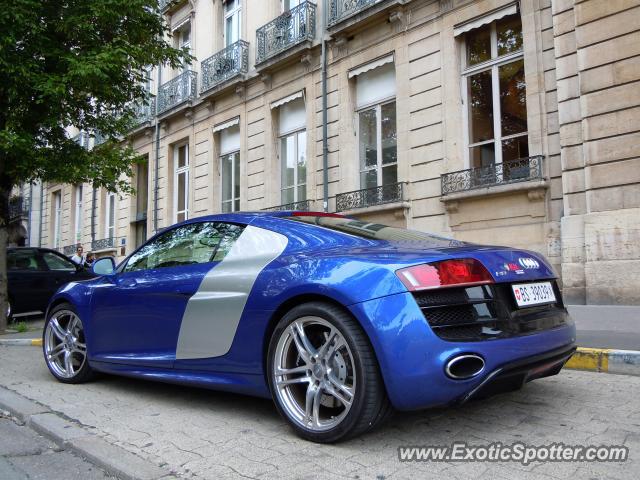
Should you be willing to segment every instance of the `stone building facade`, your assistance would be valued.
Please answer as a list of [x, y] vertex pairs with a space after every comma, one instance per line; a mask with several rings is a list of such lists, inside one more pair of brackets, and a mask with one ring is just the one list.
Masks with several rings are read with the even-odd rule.
[[[316, 210], [324, 209], [324, 177], [328, 178], [328, 210], [344, 212], [369, 221], [405, 226], [471, 241], [528, 248], [545, 254], [562, 277], [566, 302], [640, 304], [640, 0], [317, 0], [187, 0], [160, 2], [176, 46], [188, 46], [197, 60], [179, 70], [150, 68], [148, 85], [155, 101], [140, 107], [139, 123], [127, 139], [146, 160], [132, 180], [138, 191], [135, 197], [116, 195], [84, 185], [23, 186], [32, 194], [27, 222], [31, 243], [71, 251], [78, 242], [88, 249], [122, 258], [154, 232], [184, 219], [224, 211], [288, 208]], [[326, 40], [326, 172], [324, 166], [322, 38]], [[89, 149], [102, 140], [98, 136], [74, 131]]]

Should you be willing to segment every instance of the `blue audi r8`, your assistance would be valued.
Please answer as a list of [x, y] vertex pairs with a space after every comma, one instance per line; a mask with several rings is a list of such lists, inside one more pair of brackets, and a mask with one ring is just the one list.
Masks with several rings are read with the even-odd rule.
[[64, 383], [82, 383], [98, 372], [191, 385], [272, 398], [278, 410], [301, 437], [318, 442], [333, 442], [363, 433], [381, 423], [393, 409], [407, 410], [446, 405], [521, 387], [525, 382], [558, 373], [575, 349], [575, 328], [564, 307], [554, 271], [538, 253], [504, 247], [480, 246], [420, 232], [360, 221], [340, 215], [304, 212], [222, 214], [193, 219], [161, 231], [116, 267], [112, 257], [94, 263], [95, 279], [69, 284], [59, 290], [49, 305], [43, 337], [44, 357], [52, 375]]

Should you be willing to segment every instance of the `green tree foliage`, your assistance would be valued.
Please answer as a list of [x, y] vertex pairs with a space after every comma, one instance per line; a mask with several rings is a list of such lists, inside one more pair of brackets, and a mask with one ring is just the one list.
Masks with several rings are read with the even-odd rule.
[[137, 157], [131, 148], [116, 140], [109, 140], [98, 148], [88, 151], [69, 139], [65, 128], [72, 125], [87, 132], [98, 132], [110, 139], [123, 138], [132, 124], [134, 101], [148, 102], [144, 86], [146, 67], [162, 63], [176, 67], [190, 57], [188, 52], [172, 48], [167, 42], [168, 30], [158, 10], [157, 0], [0, 0], [0, 300], [0, 331], [4, 329], [4, 318], [6, 294], [6, 250], [9, 194], [14, 186], [36, 180], [71, 183], [89, 182], [98, 187], [124, 191], [130, 190], [128, 179]]

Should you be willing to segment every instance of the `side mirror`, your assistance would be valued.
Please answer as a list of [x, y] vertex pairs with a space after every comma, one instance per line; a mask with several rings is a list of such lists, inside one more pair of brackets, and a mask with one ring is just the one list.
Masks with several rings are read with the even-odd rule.
[[99, 276], [112, 275], [115, 271], [116, 266], [115, 261], [113, 257], [105, 257], [94, 261], [91, 268], [92, 273]]

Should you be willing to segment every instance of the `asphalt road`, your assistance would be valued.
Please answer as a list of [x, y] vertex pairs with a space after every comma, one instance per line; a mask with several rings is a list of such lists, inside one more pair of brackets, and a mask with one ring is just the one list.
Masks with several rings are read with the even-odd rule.
[[[335, 445], [318, 445], [298, 439], [277, 414], [272, 402], [243, 396], [130, 379], [106, 376], [85, 385], [64, 385], [55, 381], [44, 365], [39, 348], [0, 346], [0, 385], [40, 403], [104, 439], [185, 479], [335, 479], [412, 480], [477, 478], [481, 480], [640, 479], [640, 378], [590, 372], [564, 371], [557, 376], [532, 382], [522, 390], [457, 407], [398, 414], [385, 426], [367, 435]], [[560, 463], [538, 462], [526, 465], [515, 462], [486, 462], [464, 463], [430, 462], [403, 463], [398, 461], [398, 446], [450, 445], [453, 441], [465, 441], [472, 445], [522, 442], [538, 446], [561, 442], [570, 445], [626, 445], [630, 450], [630, 459], [623, 463], [581, 462]]]
[[71, 453], [62, 450], [27, 427], [16, 424], [12, 419], [0, 414], [0, 479], [8, 480], [116, 480], [115, 477], [109, 476], [85, 460]]

